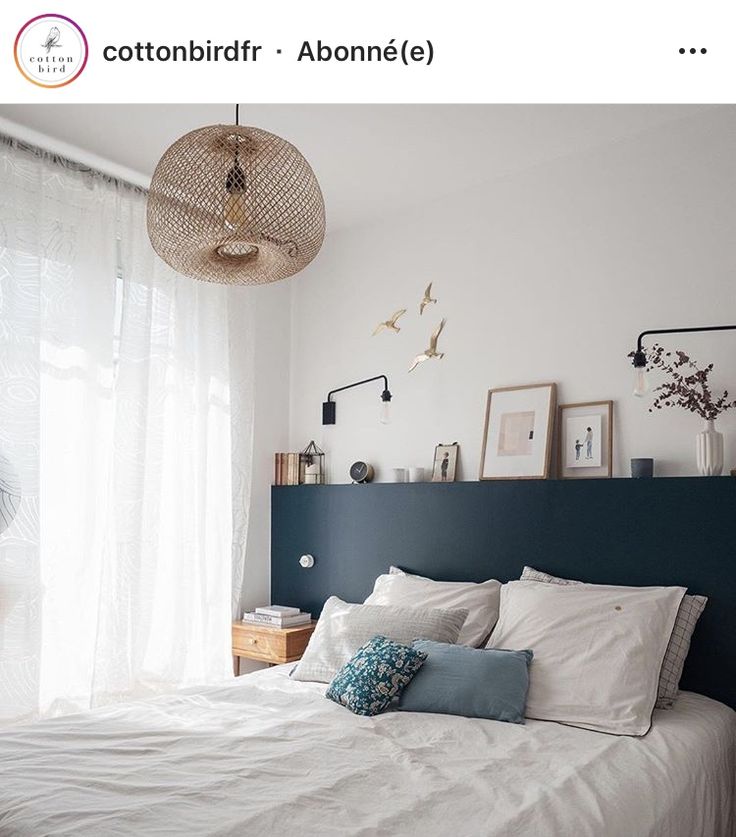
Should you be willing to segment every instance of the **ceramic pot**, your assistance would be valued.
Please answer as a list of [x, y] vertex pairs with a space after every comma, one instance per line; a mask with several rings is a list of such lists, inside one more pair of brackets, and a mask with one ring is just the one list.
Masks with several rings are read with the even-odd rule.
[[718, 476], [722, 473], [724, 456], [723, 434], [715, 429], [714, 420], [704, 420], [704, 429], [696, 437], [696, 453], [698, 472], [703, 476]]
[[631, 458], [631, 474], [632, 478], [652, 478], [654, 469], [654, 459], [650, 458]]

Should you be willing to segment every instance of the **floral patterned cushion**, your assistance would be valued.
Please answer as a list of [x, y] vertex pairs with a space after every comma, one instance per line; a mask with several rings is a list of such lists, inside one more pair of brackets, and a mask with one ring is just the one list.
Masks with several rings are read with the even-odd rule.
[[379, 635], [374, 637], [361, 647], [355, 654], [337, 673], [327, 689], [326, 697], [346, 707], [355, 714], [371, 716], [381, 713], [389, 704], [393, 698], [398, 697], [420, 668], [427, 657], [426, 653]]

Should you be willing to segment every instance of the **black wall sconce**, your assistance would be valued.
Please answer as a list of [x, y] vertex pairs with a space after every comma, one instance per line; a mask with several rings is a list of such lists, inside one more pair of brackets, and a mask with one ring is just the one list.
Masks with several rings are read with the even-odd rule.
[[379, 415], [379, 420], [386, 425], [390, 419], [389, 409], [390, 403], [392, 397], [388, 387], [388, 380], [386, 375], [379, 375], [374, 377], [356, 382], [333, 390], [328, 393], [327, 399], [322, 405], [322, 425], [334, 425], [336, 422], [336, 405], [332, 398], [336, 393], [365, 384], [375, 381], [382, 380], [384, 384], [384, 388], [381, 397], [381, 409]]
[[650, 390], [646, 374], [647, 358], [643, 345], [643, 338], [649, 335], [671, 334], [705, 332], [736, 330], [736, 325], [723, 325], [721, 326], [693, 327], [683, 328], [648, 330], [643, 332], [638, 336], [636, 349], [632, 354], [632, 361], [635, 371], [635, 384], [633, 392], [636, 396], [642, 397]]

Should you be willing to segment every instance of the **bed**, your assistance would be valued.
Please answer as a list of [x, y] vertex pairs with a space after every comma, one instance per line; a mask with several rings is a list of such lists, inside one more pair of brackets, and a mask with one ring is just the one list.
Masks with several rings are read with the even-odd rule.
[[[0, 837], [159, 835], [426, 835], [552, 837], [734, 837], [736, 781], [736, 572], [731, 559], [736, 480], [668, 480], [510, 483], [297, 487], [273, 489], [272, 586], [274, 600], [318, 611], [330, 594], [362, 602], [377, 575], [393, 563], [439, 580], [515, 579], [527, 562], [552, 573], [602, 584], [681, 585], [711, 597], [697, 627], [674, 709], [655, 710], [650, 731], [642, 737], [619, 736], [530, 719], [523, 725], [426, 713], [389, 711], [372, 719], [355, 715], [324, 697], [326, 685], [289, 678], [290, 665], [252, 674], [229, 683], [7, 729], [0, 734]], [[583, 509], [597, 524], [590, 530], [572, 525]], [[315, 555], [314, 567], [304, 570], [298, 563], [302, 553]]]
[[247, 834], [352, 835], [514, 835], [595, 835], [615, 837], [728, 837], [732, 836], [736, 740], [736, 714], [724, 705], [700, 695], [684, 692], [673, 710], [658, 712], [651, 733], [640, 739], [607, 735], [537, 720], [518, 725], [446, 716], [391, 711], [373, 718], [357, 717], [323, 697], [324, 685], [292, 681], [289, 664], [241, 678], [232, 685], [186, 692], [18, 727], [0, 736], [0, 833], [3, 837], [52, 835], [243, 835]]

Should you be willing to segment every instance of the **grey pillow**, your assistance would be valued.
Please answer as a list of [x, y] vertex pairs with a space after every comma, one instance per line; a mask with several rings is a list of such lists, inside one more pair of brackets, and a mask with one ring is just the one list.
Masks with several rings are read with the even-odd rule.
[[302, 658], [290, 675], [296, 680], [330, 683], [335, 675], [354, 655], [356, 651], [376, 635], [382, 635], [397, 642], [410, 645], [416, 639], [430, 639], [439, 642], [454, 644], [468, 615], [467, 609], [439, 609], [368, 605], [347, 603], [334, 596], [328, 599]]
[[[655, 706], [659, 708], [671, 708], [678, 694], [680, 681], [696, 624], [707, 603], [707, 597], [696, 595], [684, 595], [678, 611], [673, 629], [663, 660], [659, 679], [657, 699]], [[558, 585], [575, 585], [583, 582], [553, 576], [525, 565], [520, 579]]]
[[531, 650], [512, 651], [497, 649], [476, 649], [460, 645], [448, 645], [426, 640], [419, 640], [413, 643], [414, 649], [428, 655], [423, 665], [402, 692], [398, 708], [405, 711], [426, 712], [496, 720], [523, 724], [526, 699], [529, 685], [529, 668], [533, 655]]

